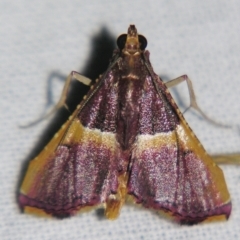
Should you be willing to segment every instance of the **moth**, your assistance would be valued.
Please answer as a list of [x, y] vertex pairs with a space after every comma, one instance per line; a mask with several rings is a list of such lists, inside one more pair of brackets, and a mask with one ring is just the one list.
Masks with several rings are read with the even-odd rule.
[[[228, 220], [231, 210], [231, 201], [222, 170], [214, 163], [188, 125], [168, 90], [173, 85], [172, 81], [166, 84], [154, 73], [149, 58], [149, 53], [146, 49], [147, 41], [145, 37], [138, 34], [134, 25], [130, 25], [128, 33], [120, 36], [117, 41], [118, 48], [114, 53], [107, 70], [91, 88], [89, 92], [70, 117], [39, 155], [30, 162], [19, 193], [19, 203], [22, 209], [28, 212], [44, 212], [50, 215], [61, 218], [73, 215], [83, 210], [104, 206], [107, 219], [113, 219], [117, 218], [126, 199], [147, 208], [168, 213], [177, 221], [184, 224], [195, 224], [205, 220], [223, 218]], [[72, 72], [68, 78], [63, 92], [66, 93], [72, 76], [87, 85], [91, 85], [89, 79], [82, 77], [77, 72]], [[183, 76], [176, 81], [184, 81]], [[65, 96], [59, 101], [63, 104]]]

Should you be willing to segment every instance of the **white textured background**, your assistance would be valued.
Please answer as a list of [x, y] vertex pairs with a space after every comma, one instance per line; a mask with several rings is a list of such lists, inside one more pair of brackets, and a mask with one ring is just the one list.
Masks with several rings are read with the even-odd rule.
[[[47, 0], [30, 1], [24, 0], [14, 1], [0, 0], [0, 101], [1, 112], [0, 147], [0, 239], [70, 240], [79, 239], [223, 239], [240, 239], [240, 168], [235, 166], [224, 166], [223, 169], [232, 199], [233, 207], [232, 214], [228, 222], [189, 227], [180, 226], [146, 210], [125, 206], [118, 220], [112, 222], [98, 218], [95, 211], [62, 220], [39, 218], [21, 213], [16, 202], [16, 193], [22, 167], [36, 145], [51, 120], [47, 119], [36, 125], [22, 130], [19, 125], [30, 122], [41, 115], [46, 106], [46, 95], [49, 76], [54, 72], [66, 75], [72, 70], [83, 71], [94, 47], [92, 44], [93, 38], [99, 35], [103, 26], [115, 39], [120, 33], [125, 33], [130, 23], [136, 24], [138, 31], [148, 39], [148, 49], [151, 53], [151, 61], [156, 72], [166, 79], [171, 79], [186, 73], [191, 77], [199, 104], [209, 116], [221, 122], [235, 125], [240, 124], [239, 102], [240, 98], [240, 0], [211, 0], [207, 1], [185, 0], [111, 1], [103, 0], [79, 1]], [[240, 150], [240, 133], [233, 130], [219, 128], [208, 123], [192, 111], [188, 111], [185, 116], [209, 153], [232, 153]], [[56, 87], [51, 90], [55, 100], [61, 91], [62, 82], [54, 80]], [[186, 87], [176, 93], [187, 102], [187, 94]]]

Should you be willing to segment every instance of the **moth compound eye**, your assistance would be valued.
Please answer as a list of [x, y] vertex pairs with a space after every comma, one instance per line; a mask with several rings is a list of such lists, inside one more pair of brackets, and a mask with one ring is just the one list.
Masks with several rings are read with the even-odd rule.
[[141, 50], [145, 50], [145, 49], [147, 46], [147, 40], [144, 36], [140, 35], [138, 35], [138, 37], [140, 44], [140, 48]]
[[127, 37], [127, 34], [123, 34], [119, 36], [117, 40], [117, 45], [120, 50], [122, 50], [125, 46], [126, 41]]

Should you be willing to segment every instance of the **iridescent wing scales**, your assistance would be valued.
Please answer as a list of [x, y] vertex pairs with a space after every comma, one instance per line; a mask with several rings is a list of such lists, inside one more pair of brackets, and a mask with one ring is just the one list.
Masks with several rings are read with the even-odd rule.
[[[149, 87], [155, 94], [151, 93], [150, 99], [145, 99], [142, 103], [141, 109], [147, 109], [148, 114], [143, 114], [140, 122], [148, 123], [138, 136], [133, 149], [131, 161], [130, 173], [128, 185], [128, 191], [133, 197], [135, 202], [141, 204], [145, 207], [168, 212], [181, 222], [190, 224], [199, 222], [214, 215], [224, 215], [227, 219], [231, 210], [231, 206], [230, 197], [227, 189], [222, 171], [212, 160], [208, 155], [186, 122], [165, 86], [155, 74], [152, 81]], [[159, 101], [164, 103], [161, 109], [162, 115], [158, 116], [155, 103]], [[157, 126], [158, 120], [163, 126], [161, 127]], [[148, 131], [145, 127], [148, 126]]]
[[[116, 122], [116, 110], [118, 101], [113, 79], [110, 71], [103, 81], [98, 84], [93, 90], [88, 93], [87, 100], [80, 105], [69, 119], [40, 154], [35, 159], [30, 162], [27, 172], [21, 187], [19, 199], [20, 205], [24, 208], [32, 207], [42, 209], [46, 212], [55, 216], [63, 217], [68, 215], [72, 215], [83, 208], [90, 206], [95, 206], [105, 203], [109, 195], [117, 191], [118, 183], [118, 161], [121, 156], [115, 134]], [[112, 109], [107, 112], [107, 108]]]

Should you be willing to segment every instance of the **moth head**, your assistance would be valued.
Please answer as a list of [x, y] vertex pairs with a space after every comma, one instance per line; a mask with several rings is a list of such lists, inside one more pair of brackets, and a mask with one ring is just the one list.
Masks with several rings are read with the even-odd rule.
[[147, 40], [144, 36], [140, 35], [138, 35], [135, 25], [130, 25], [130, 26], [128, 29], [128, 34], [123, 34], [119, 36], [117, 40], [117, 44], [120, 50], [124, 53], [130, 55], [138, 54], [145, 50], [145, 49], [147, 45]]

